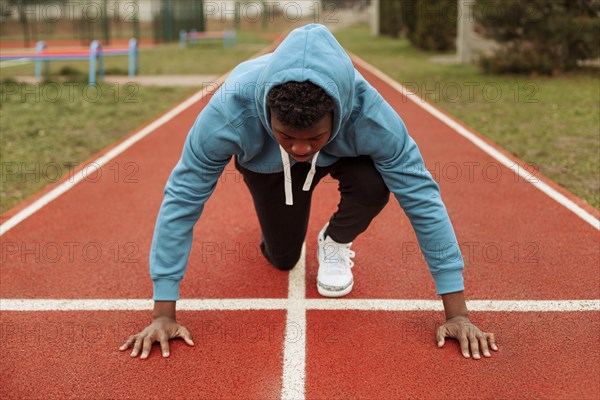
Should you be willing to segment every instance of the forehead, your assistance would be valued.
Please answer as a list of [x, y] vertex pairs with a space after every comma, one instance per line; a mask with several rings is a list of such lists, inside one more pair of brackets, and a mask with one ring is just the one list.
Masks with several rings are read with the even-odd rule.
[[322, 136], [329, 134], [331, 130], [331, 122], [328, 118], [324, 118], [311, 127], [297, 130], [282, 124], [277, 120], [274, 117], [272, 123], [272, 128], [278, 132], [286, 136], [299, 139], [303, 139], [314, 138]]
[[312, 131], [316, 129], [321, 131], [331, 128], [332, 120], [331, 113], [324, 115], [320, 120], [315, 122], [313, 126], [306, 128], [296, 129], [290, 126], [283, 123], [273, 114], [270, 115], [271, 125], [278, 130], [285, 132], [291, 132]]

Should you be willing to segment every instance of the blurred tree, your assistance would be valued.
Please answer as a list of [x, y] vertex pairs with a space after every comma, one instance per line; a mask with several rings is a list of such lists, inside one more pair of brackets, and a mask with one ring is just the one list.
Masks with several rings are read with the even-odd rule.
[[402, 28], [401, 11], [401, 7], [404, 0], [380, 0], [380, 33], [387, 36], [395, 37], [399, 37]]
[[415, 5], [415, 24], [413, 29], [409, 29], [409, 33], [408, 37], [415, 46], [424, 50], [433, 51], [443, 51], [454, 50], [457, 33], [457, 17], [458, 13], [457, 0], [416, 0]]
[[495, 40], [502, 45], [493, 56], [481, 58], [481, 63], [486, 71], [497, 73], [527, 73], [535, 71], [540, 73], [549, 74], [575, 69], [579, 60], [600, 57], [600, 0], [514, 0], [499, 2], [495, 0], [478, 0], [474, 8], [476, 20], [483, 28], [484, 35]]
[[444, 51], [454, 49], [457, 31], [457, 0], [380, 0], [380, 33], [393, 37], [403, 36], [408, 38], [414, 46], [427, 50]]

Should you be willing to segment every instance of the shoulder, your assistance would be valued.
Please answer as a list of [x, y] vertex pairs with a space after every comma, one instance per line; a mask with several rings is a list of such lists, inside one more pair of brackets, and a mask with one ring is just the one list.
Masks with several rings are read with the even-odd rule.
[[257, 116], [255, 93], [258, 78], [271, 56], [271, 53], [241, 63], [234, 68], [219, 88], [214, 94], [210, 101], [212, 105], [223, 112], [232, 125], [237, 125], [244, 120], [248, 118]]
[[358, 117], [362, 117], [371, 113], [385, 101], [379, 92], [355, 69], [355, 86], [354, 90], [353, 113], [357, 113]]

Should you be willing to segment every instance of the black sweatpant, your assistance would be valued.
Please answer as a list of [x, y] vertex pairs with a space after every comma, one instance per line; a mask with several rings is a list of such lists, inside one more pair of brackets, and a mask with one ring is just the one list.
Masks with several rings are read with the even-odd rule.
[[323, 177], [329, 174], [340, 183], [338, 189], [341, 195], [337, 210], [330, 219], [326, 234], [339, 243], [347, 243], [352, 241], [360, 234], [365, 231], [375, 216], [379, 214], [388, 202], [390, 193], [381, 176], [374, 166], [372, 159], [366, 155], [357, 157], [341, 158], [329, 167], [317, 167], [310, 191], [303, 191], [302, 187], [310, 168], [310, 162], [295, 163], [291, 168], [293, 199], [293, 205], [285, 205], [284, 177], [283, 172], [264, 174], [251, 171], [241, 166], [235, 157], [235, 167], [241, 174], [252, 195], [262, 234], [260, 248], [267, 260], [278, 269], [289, 270], [297, 263], [306, 235], [313, 189]]

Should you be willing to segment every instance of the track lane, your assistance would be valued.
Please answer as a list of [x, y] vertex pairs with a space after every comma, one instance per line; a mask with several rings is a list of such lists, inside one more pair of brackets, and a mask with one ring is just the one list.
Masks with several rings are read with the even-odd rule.
[[275, 399], [280, 398], [283, 337], [285, 329], [285, 311], [204, 311], [200, 312], [178, 311], [178, 321], [193, 333], [195, 347], [190, 347], [181, 340], [173, 340], [170, 345], [171, 357], [163, 358], [156, 343], [148, 359], [132, 358], [125, 352], [117, 350], [129, 335], [144, 328], [149, 318], [148, 311], [76, 311], [72, 312], [2, 312], [0, 356], [2, 360], [0, 368], [0, 398], [52, 399], [99, 398], [160, 399], [168, 398], [255, 399]]
[[496, 334], [499, 351], [491, 351], [492, 358], [464, 359], [457, 341], [448, 338], [443, 348], [437, 348], [435, 341], [436, 328], [443, 322], [440, 313], [424, 312], [314, 311], [307, 312], [307, 366], [306, 399], [386, 398], [429, 398], [494, 399], [501, 398], [590, 399], [597, 398], [600, 391], [600, 364], [598, 360], [600, 312], [577, 312], [509, 313], [499, 312], [471, 313], [471, 320], [482, 329]]

